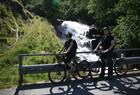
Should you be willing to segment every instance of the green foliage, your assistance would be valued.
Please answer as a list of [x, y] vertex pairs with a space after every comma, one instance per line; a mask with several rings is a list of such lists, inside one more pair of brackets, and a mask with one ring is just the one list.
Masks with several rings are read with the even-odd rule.
[[5, 55], [2, 59], [6, 60], [4, 61], [3, 61], [4, 63], [7, 59], [8, 60], [12, 63], [15, 62], [17, 63], [17, 55], [20, 53], [35, 53], [44, 52], [48, 52], [52, 53], [57, 51], [61, 48], [61, 44], [60, 44], [59, 40], [53, 32], [52, 34], [52, 29], [50, 27], [49, 23], [44, 20], [45, 21], [41, 21], [40, 17], [39, 19], [34, 18], [31, 22], [30, 24], [24, 24], [24, 31], [26, 31], [25, 34], [26, 35], [22, 37], [16, 45], [16, 46], [12, 48], [9, 50], [5, 51], [4, 55]]
[[120, 14], [129, 15], [140, 15], [139, 10], [140, 12], [140, 6], [139, 8], [140, 4], [140, 1], [138, 0], [119, 0], [119, 1], [115, 6], [115, 11], [119, 12]]
[[[0, 18], [1, 16], [0, 21], [1, 21], [0, 24], [1, 22], [0, 26], [0, 30], [1, 32], [5, 31], [9, 31], [8, 30], [7, 27], [8, 29], [10, 25], [12, 28], [13, 23], [11, 19], [8, 18], [11, 18], [13, 16], [9, 9], [4, 5], [5, 4], [0, 3]], [[6, 29], [7, 29], [7, 30], [3, 30]], [[4, 27], [4, 28], [3, 29], [3, 27]]]
[[118, 18], [116, 18], [117, 20], [117, 25], [115, 26], [113, 31], [115, 34], [120, 40], [121, 44], [120, 43], [121, 47], [137, 48], [140, 47], [140, 45], [138, 44], [140, 41], [139, 36], [140, 38], [139, 34], [140, 36], [140, 22], [139, 24], [140, 18], [139, 19], [140, 13], [139, 15], [140, 8], [137, 6], [140, 6], [140, 1], [138, 0], [119, 0], [115, 6], [114, 8], [114, 12], [118, 15]]
[[[74, 19], [72, 20], [81, 19], [85, 19], [85, 20], [89, 18], [91, 16], [88, 16], [87, 5], [87, 4], [89, 0], [43, 0], [39, 2], [39, 1], [35, 3], [36, 2], [33, 0], [29, 1], [28, 1], [29, 3], [26, 4], [26, 6], [28, 9], [41, 16], [46, 17], [50, 20], [48, 21], [54, 22], [57, 18], [66, 19]], [[35, 2], [32, 2], [30, 1], [34, 1]]]
[[[16, 21], [19, 27], [19, 38], [16, 44], [13, 46], [9, 48], [2, 49], [3, 52], [0, 55], [0, 76], [1, 74], [0, 81], [0, 88], [5, 88], [17, 85], [18, 79], [18, 56], [19, 53], [27, 53], [25, 54], [32, 53], [55, 53], [59, 49], [61, 48], [61, 44], [60, 41], [55, 34], [53, 26], [45, 19], [38, 16], [35, 16], [32, 20], [31, 18], [28, 22], [23, 21], [23, 20], [20, 16], [16, 16]], [[8, 30], [12, 30], [9, 28], [15, 28], [15, 24], [13, 19], [11, 18], [14, 18], [13, 14], [9, 8], [4, 4], [2, 4], [0, 3], [3, 6], [0, 6], [1, 14], [0, 12], [1, 19], [4, 23], [1, 24], [0, 37], [5, 36], [8, 40], [11, 37]], [[54, 63], [56, 59], [55, 57], [33, 57], [31, 58], [25, 58], [24, 63], [27, 64], [46, 64], [51, 62]], [[45, 80], [47, 81], [47, 77], [46, 73], [44, 78], [44, 74], [38, 74], [33, 76], [29, 75], [25, 78], [26, 83], [27, 82], [33, 82], [46, 79]], [[0, 47], [1, 49], [1, 45]]]
[[52, 22], [58, 18], [59, 12], [58, 8], [59, 6], [60, 0], [40, 0], [36, 1], [38, 0], [33, 0], [27, 1], [23, 0], [25, 3], [26, 1], [25, 5], [27, 8], [28, 9], [33, 12], [37, 14], [38, 15], [48, 18], [48, 20], [52, 21]]
[[[140, 6], [140, 0], [9, 0], [11, 1], [16, 5], [20, 7], [19, 10], [20, 11], [16, 10], [16, 14], [21, 14], [19, 15], [15, 15], [13, 16], [17, 16], [16, 20], [19, 26], [20, 34], [20, 38], [14, 47], [6, 50], [4, 54], [0, 56], [0, 67], [4, 67], [7, 71], [12, 65], [14, 67], [11, 71], [5, 73], [9, 74], [16, 74], [16, 68], [13, 64], [17, 63], [17, 54], [22, 53], [35, 53], [56, 52], [61, 46], [61, 42], [60, 44], [59, 40], [54, 33], [52, 33], [54, 30], [52, 26], [43, 18], [37, 17], [33, 18], [30, 22], [26, 23], [21, 19], [22, 15], [26, 17], [24, 5], [28, 10], [46, 18], [51, 22], [55, 22], [57, 18], [71, 20], [78, 20], [78, 19], [86, 21], [89, 24], [93, 23], [100, 28], [101, 26], [101, 28], [105, 26], [110, 26], [113, 34], [114, 36], [115, 34], [115, 38], [119, 39], [119, 47], [125, 48], [140, 47], [139, 42], [140, 44]], [[13, 38], [11, 41], [9, 33], [13, 33], [14, 32], [10, 32], [10, 28], [15, 28], [14, 22], [11, 18], [13, 17], [10, 7], [5, 6], [3, 3], [0, 3], [0, 37], [1, 37], [5, 36], [9, 38], [8, 43], [12, 43]], [[29, 58], [25, 58], [24, 63], [33, 64], [38, 64], [42, 63], [44, 64], [56, 61], [55, 57], [45, 58], [47, 57], [31, 57]], [[12, 86], [10, 85], [16, 84], [16, 83], [12, 81], [13, 79], [17, 80], [17, 76], [11, 75], [13, 76], [8, 76], [4, 77], [4, 70], [3, 68], [0, 72], [2, 76], [0, 79], [2, 82], [0, 81], [0, 87], [3, 87], [2, 83], [4, 80], [9, 81], [9, 84], [5, 84], [5, 87]], [[34, 80], [44, 78], [40, 75], [36, 75], [32, 77], [29, 75], [27, 75], [27, 79], [24, 80], [27, 82], [31, 82]], [[23, 7], [21, 3], [22, 2], [24, 6]], [[15, 8], [15, 6], [11, 7], [11, 8]], [[35, 77], [40, 76], [37, 78]]]
[[87, 5], [88, 10], [88, 14], [92, 14], [93, 15], [93, 19], [97, 20], [96, 21], [96, 24], [102, 27], [105, 26], [115, 24], [115, 13], [113, 11], [114, 6], [116, 3], [116, 1], [114, 0], [89, 0], [88, 7]]
[[14, 64], [10, 65], [12, 64], [0, 64], [0, 76], [1, 74], [0, 81], [0, 89], [7, 88], [14, 86], [16, 86], [17, 85], [19, 76], [18, 75], [18, 70], [17, 65], [12, 65]]
[[9, 7], [6, 7], [5, 4], [1, 3], [0, 4], [0, 47], [1, 45], [0, 50], [1, 53], [1, 49], [2, 49], [6, 46], [11, 44], [12, 43], [13, 43], [15, 37], [13, 37], [15, 33], [15, 32], [10, 30], [13, 28], [15, 28], [15, 23], [13, 21], [13, 15]]
[[22, 4], [25, 6], [32, 5], [36, 5], [42, 2], [44, 0], [21, 0]]
[[135, 48], [140, 47], [140, 45], [138, 44], [140, 41], [140, 37], [139, 39], [140, 33], [140, 24], [139, 20], [140, 18], [138, 16], [134, 16], [130, 15], [130, 16], [123, 17], [123, 16], [118, 19], [118, 24], [114, 29], [113, 31], [116, 36], [120, 39], [120, 43], [122, 47], [129, 47], [133, 48], [131, 47]]
[[[24, 23], [24, 32], [25, 34], [19, 39], [17, 44], [12, 48], [11, 49], [7, 49], [4, 53], [0, 58], [0, 68], [2, 67], [5, 69], [1, 69], [0, 72], [1, 73], [6, 73], [7, 75], [6, 77], [5, 74], [1, 74], [0, 83], [0, 88], [11, 87], [12, 85], [16, 85], [18, 80], [18, 73], [16, 64], [18, 63], [18, 54], [21, 53], [52, 53], [57, 51], [61, 48], [61, 44], [59, 39], [56, 36], [52, 30], [53, 30], [53, 27], [49, 24], [46, 20], [39, 17], [38, 18], [34, 17], [36, 18], [32, 19], [30, 23]], [[56, 59], [53, 55], [52, 57], [31, 57], [25, 58], [23, 63], [25, 63], [25, 65], [34, 64], [41, 64], [54, 63]], [[31, 82], [40, 81], [45, 79], [47, 82], [47, 77], [46, 73], [45, 75], [46, 77], [42, 76], [45, 74], [37, 74], [35, 75], [27, 75], [26, 79], [25, 77], [25, 82]], [[8, 81], [7, 83], [4, 81]], [[6, 69], [7, 71], [7, 72], [5, 71]], [[52, 28], [50, 28], [51, 26]]]
[[60, 2], [60, 0], [53, 0], [52, 2], [53, 6], [58, 7], [58, 6]]

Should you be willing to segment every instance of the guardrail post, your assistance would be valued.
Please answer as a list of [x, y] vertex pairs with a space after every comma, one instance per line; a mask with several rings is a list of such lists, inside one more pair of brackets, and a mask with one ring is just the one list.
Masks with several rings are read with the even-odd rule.
[[22, 85], [23, 79], [22, 64], [22, 55], [18, 55], [19, 68], [19, 76], [18, 87], [17, 87], [15, 92], [14, 95], [18, 95]]
[[23, 78], [22, 65], [22, 55], [18, 55], [19, 63], [19, 87], [21, 87], [23, 82]]

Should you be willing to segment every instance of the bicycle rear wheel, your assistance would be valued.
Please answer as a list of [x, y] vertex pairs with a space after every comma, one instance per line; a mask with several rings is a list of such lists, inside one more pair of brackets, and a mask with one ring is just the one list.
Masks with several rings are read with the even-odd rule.
[[63, 82], [66, 77], [66, 70], [64, 66], [59, 64], [52, 66], [49, 71], [48, 73], [48, 77], [49, 79], [52, 83], [56, 83]]
[[87, 78], [89, 75], [89, 62], [88, 62], [85, 60], [81, 61], [79, 64], [78, 62], [77, 70], [78, 68], [77, 72], [79, 77], [83, 78]]
[[128, 69], [128, 65], [126, 61], [127, 60], [122, 59], [118, 59], [120, 60], [117, 60], [114, 66], [114, 69], [116, 74], [122, 76], [120, 75], [125, 75], [127, 73]]
[[98, 78], [100, 76], [101, 72], [101, 62], [99, 61], [95, 62], [97, 63], [93, 63], [93, 65], [91, 67], [90, 72], [91, 78]]

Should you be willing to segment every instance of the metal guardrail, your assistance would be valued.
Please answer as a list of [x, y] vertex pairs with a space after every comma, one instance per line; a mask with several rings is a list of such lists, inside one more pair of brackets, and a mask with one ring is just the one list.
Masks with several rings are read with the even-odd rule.
[[[53, 56], [57, 54], [53, 53], [47, 53], [49, 54], [45, 53], [47, 54], [19, 54], [18, 56], [19, 60], [18, 58], [19, 62], [19, 82], [18, 86], [14, 95], [18, 95], [18, 94], [20, 90], [21, 88], [22, 90], [23, 76], [25, 74], [41, 73], [48, 72], [49, 68], [54, 65], [56, 64], [47, 64], [33, 65], [23, 65], [23, 57], [26, 56]], [[139, 63], [140, 65], [140, 56], [138, 57], [125, 57], [125, 58], [129, 65], [130, 64], [135, 64]], [[140, 48], [132, 48], [130, 49], [116, 49], [115, 51], [119, 52], [118, 53], [122, 52], [131, 51], [140, 51]], [[89, 51], [85, 52], [77, 52], [77, 54], [84, 53], [93, 53], [93, 51]]]
[[114, 50], [122, 52], [131, 51], [140, 51], [140, 48], [129, 48], [127, 49], [116, 49]]
[[[48, 72], [49, 68], [53, 66], [54, 65], [56, 64], [45, 64], [31, 65], [23, 65], [23, 57], [28, 56], [55, 56], [58, 54], [54, 53], [47, 53], [45, 54], [20, 54], [18, 55], [19, 65], [19, 86], [21, 86], [23, 82], [23, 76], [24, 74], [28, 74], [41, 73]], [[93, 51], [89, 51], [85, 52], [77, 52], [77, 54], [84, 53], [93, 53]]]
[[[19, 86], [21, 86], [23, 81], [23, 76], [24, 74], [28, 74], [41, 73], [48, 72], [49, 68], [53, 66], [54, 65], [56, 64], [46, 64], [32, 65], [23, 65], [22, 61], [23, 63], [23, 57], [26, 56], [54, 56], [58, 54], [54, 53], [47, 53], [45, 54], [20, 54], [18, 55], [19, 59], [18, 58], [19, 62]], [[130, 64], [140, 64], [140, 56], [138, 57], [125, 57], [125, 58], [129, 65]], [[134, 48], [136, 49], [133, 48], [131, 49], [116, 49], [115, 51], [119, 52], [134, 51], [138, 51], [139, 50], [140, 52], [140, 48]], [[88, 53], [93, 53], [93, 51], [88, 51], [84, 52], [77, 52], [77, 54]]]
[[[56, 55], [56, 53], [46, 53], [42, 54], [38, 53], [40, 54], [19, 54], [19, 56], [45, 56], [52, 55]], [[114, 51], [124, 52], [129, 51], [140, 51], [140, 48], [131, 48], [129, 49], [115, 49]], [[83, 52], [78, 52], [75, 54], [86, 53], [95, 53], [92, 51], [87, 51]]]

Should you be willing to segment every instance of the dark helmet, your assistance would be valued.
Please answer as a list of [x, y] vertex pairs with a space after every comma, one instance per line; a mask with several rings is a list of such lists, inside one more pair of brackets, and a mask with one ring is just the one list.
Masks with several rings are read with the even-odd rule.
[[110, 36], [111, 34], [110, 29], [108, 27], [104, 27], [103, 29], [103, 33], [106, 29], [109, 34]]
[[68, 37], [72, 37], [72, 33], [71, 32], [67, 32], [66, 36]]

